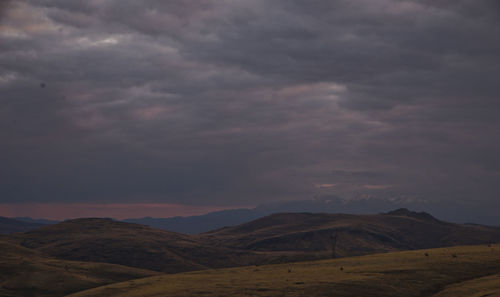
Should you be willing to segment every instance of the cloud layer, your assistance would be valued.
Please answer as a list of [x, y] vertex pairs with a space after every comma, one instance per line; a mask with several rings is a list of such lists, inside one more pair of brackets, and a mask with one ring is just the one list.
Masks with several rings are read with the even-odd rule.
[[381, 195], [498, 203], [500, 170], [500, 116], [500, 67], [500, 6], [496, 0], [428, 1], [380, 0], [294, 1], [239, 0], [163, 1], [94, 0], [90, 1], [36, 0], [3, 2], [0, 9], [0, 202], [153, 202], [210, 205], [250, 205], [273, 200], [301, 199], [328, 192], [346, 196]]

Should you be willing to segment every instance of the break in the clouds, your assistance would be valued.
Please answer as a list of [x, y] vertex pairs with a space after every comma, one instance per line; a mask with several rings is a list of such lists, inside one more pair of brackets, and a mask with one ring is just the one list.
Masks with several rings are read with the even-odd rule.
[[0, 2], [0, 197], [2, 203], [37, 202], [179, 203], [201, 205], [252, 205], [272, 200], [305, 199], [318, 194], [331, 193], [352, 197], [363, 194], [489, 202], [498, 205], [500, 169], [500, 100], [500, 6], [496, 0], [413, 1], [393, 0], [279, 1], [242, 0], [162, 1], [105, 1], [22, 0]]

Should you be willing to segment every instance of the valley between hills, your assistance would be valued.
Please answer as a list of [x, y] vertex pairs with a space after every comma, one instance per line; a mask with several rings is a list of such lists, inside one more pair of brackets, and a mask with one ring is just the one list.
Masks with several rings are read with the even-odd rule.
[[1, 259], [0, 296], [63, 296], [74, 293], [78, 296], [335, 296], [372, 296], [373, 290], [379, 290], [379, 296], [430, 296], [434, 294], [446, 294], [478, 287], [496, 288], [500, 271], [500, 243], [500, 228], [470, 224], [457, 224], [441, 221], [428, 214], [401, 209], [386, 214], [360, 215], [314, 213], [278, 213], [242, 224], [195, 235], [189, 235], [161, 230], [142, 225], [95, 218], [70, 220], [0, 237]]
[[452, 297], [500, 296], [500, 245], [480, 245], [412, 251], [383, 253], [364, 256], [316, 261], [210, 270], [168, 275], [161, 275], [104, 286], [70, 295], [67, 297], [124, 297], [183, 296], [189, 297], [244, 296], [309, 296], [314, 297], [325, 296], [371, 297], [375, 296], [394, 297], [407, 296]]

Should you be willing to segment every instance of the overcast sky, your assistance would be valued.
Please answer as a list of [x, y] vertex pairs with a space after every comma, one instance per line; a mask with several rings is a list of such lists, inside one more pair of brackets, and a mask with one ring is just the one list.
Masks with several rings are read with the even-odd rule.
[[412, 197], [431, 200], [441, 199], [500, 206], [500, 0], [378, 0], [292, 1], [236, 0], [164, 1], [100, 0], [78, 1], [56, 0], [0, 1], [0, 203], [166, 203], [205, 206], [248, 206], [276, 200], [308, 199], [320, 194], [336, 194], [351, 198], [364, 195]]

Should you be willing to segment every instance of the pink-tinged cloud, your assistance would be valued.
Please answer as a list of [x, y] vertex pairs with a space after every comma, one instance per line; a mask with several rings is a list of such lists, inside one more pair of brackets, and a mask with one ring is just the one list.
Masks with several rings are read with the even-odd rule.
[[386, 189], [392, 187], [392, 185], [363, 185], [362, 188], [367, 189], [375, 190], [379, 190]]
[[137, 109], [133, 112], [135, 117], [138, 119], [145, 120], [150, 120], [158, 118], [165, 114], [174, 110], [175, 109], [171, 107], [161, 106], [148, 106], [150, 107], [145, 107]]
[[318, 188], [329, 188], [334, 187], [338, 184], [315, 184], [315, 187]]
[[57, 220], [88, 217], [109, 217], [117, 219], [138, 218], [147, 216], [161, 218], [179, 216], [187, 216], [200, 215], [215, 211], [235, 208], [233, 207], [209, 206], [195, 206], [179, 204], [159, 203], [125, 203], [103, 204], [67, 203], [25, 203], [13, 204], [0, 204], [0, 216], [11, 217], [21, 217], [28, 216], [34, 218], [43, 218]]

